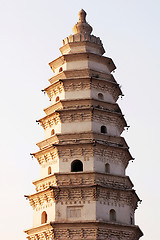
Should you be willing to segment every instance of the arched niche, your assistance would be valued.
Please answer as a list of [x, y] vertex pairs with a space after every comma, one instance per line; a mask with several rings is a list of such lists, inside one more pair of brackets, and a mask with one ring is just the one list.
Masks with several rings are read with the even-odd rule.
[[55, 130], [53, 128], [51, 131], [51, 136], [55, 134]]
[[57, 96], [55, 102], [58, 102], [60, 100], [59, 96]]
[[111, 222], [115, 222], [116, 220], [116, 211], [113, 209], [111, 209], [110, 212], [110, 220]]
[[47, 223], [47, 214], [44, 210], [41, 215], [41, 224]]
[[107, 133], [107, 129], [106, 126], [102, 125], [101, 128], [101, 133], [105, 133], [103, 134]]
[[48, 169], [48, 175], [50, 175], [52, 173], [51, 166], [49, 166]]
[[98, 99], [100, 100], [104, 100], [104, 95], [102, 93], [98, 93]]
[[105, 173], [110, 173], [110, 165], [111, 164], [107, 163], [105, 165]]
[[74, 160], [71, 164], [71, 172], [79, 172], [83, 171], [83, 163], [79, 160]]

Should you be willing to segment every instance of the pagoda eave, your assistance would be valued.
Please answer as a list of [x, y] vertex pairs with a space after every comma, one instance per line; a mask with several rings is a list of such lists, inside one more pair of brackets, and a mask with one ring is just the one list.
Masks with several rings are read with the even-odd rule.
[[102, 44], [98, 44], [94, 42], [92, 42], [85, 40], [87, 41], [71, 42], [67, 42], [66, 44], [59, 48], [60, 52], [63, 54], [65, 54], [66, 51], [68, 54], [74, 53], [72, 52], [76, 51], [72, 48], [79, 46], [77, 47], [84, 47], [84, 51], [88, 52], [89, 48], [88, 50], [88, 47], [92, 47], [92, 48], [97, 50], [99, 51], [99, 55], [103, 55], [105, 52], [105, 51]]
[[68, 142], [69, 143], [75, 143], [84, 142], [89, 140], [91, 143], [95, 143], [96, 139], [101, 140], [102, 140], [105, 142], [112, 142], [120, 146], [120, 147], [124, 147], [128, 149], [128, 146], [124, 138], [123, 137], [111, 136], [104, 134], [93, 132], [88, 132], [89, 131], [85, 132], [75, 133], [69, 134], [57, 134], [37, 143], [37, 145], [40, 149], [41, 150], [45, 148], [49, 147], [53, 145], [53, 143], [61, 143], [63, 142], [64, 144]]
[[[105, 238], [110, 239], [110, 237], [115, 236], [119, 239], [121, 238], [126, 240], [129, 236], [129, 239], [133, 240], [137, 240], [144, 235], [143, 234], [143, 233], [137, 225], [129, 225], [120, 223], [110, 222], [100, 220], [84, 221], [75, 221], [71, 222], [64, 220], [66, 221], [54, 221], [44, 224], [40, 225], [40, 226], [25, 230], [24, 232], [30, 236], [26, 237], [30, 240], [34, 238], [32, 237], [39, 237], [43, 235], [46, 230], [46, 236], [56, 240], [61, 239], [69, 239], [73, 237], [73, 235], [75, 240], [87, 238], [86, 239], [100, 240]], [[75, 231], [77, 237], [75, 237]]]
[[[59, 172], [49, 175], [46, 177], [39, 179], [36, 180], [32, 182], [36, 187], [37, 191], [39, 192], [41, 188], [45, 189], [48, 187], [44, 185], [44, 183], [49, 182], [49, 186], [53, 186], [53, 185], [57, 186], [73, 185], [82, 185], [88, 185], [88, 184], [92, 185], [97, 183], [101, 183], [103, 185], [104, 183], [111, 186], [117, 186], [117, 188], [132, 189], [134, 185], [133, 184], [130, 179], [129, 176], [125, 176], [109, 174], [106, 175], [106, 174], [102, 172], [86, 171], [84, 172], [77, 172], [75, 177], [75, 173], [73, 172], [67, 173], [69, 172], [63, 173]], [[89, 175], [89, 179], [88, 177]]]
[[[50, 223], [46, 223], [44, 224], [43, 224], [39, 226], [33, 227], [29, 229], [24, 230], [25, 233], [29, 235], [38, 234], [42, 232], [42, 233], [47, 230], [47, 231], [50, 230], [52, 230], [50, 232], [50, 236], [52, 236], [53, 230], [52, 224]], [[30, 237], [27, 238], [30, 239]]]
[[50, 84], [52, 84], [60, 80], [71, 79], [88, 78], [93, 78], [107, 80], [111, 82], [116, 82], [112, 74], [106, 73], [92, 69], [86, 68], [84, 69], [68, 70], [64, 70], [56, 75], [49, 79]]
[[77, 109], [86, 107], [86, 106], [90, 108], [91, 107], [97, 108], [98, 105], [98, 108], [106, 110], [117, 113], [122, 114], [122, 113], [117, 103], [103, 102], [105, 101], [93, 98], [82, 98], [84, 99], [79, 98], [81, 99], [77, 99], [69, 100], [71, 99], [64, 100], [62, 99], [61, 101], [54, 103], [56, 104], [51, 105], [48, 107], [42, 110], [48, 115], [51, 113], [52, 113], [58, 109]]
[[[67, 239], [64, 234], [64, 230], [66, 227], [66, 233], [68, 229], [69, 231], [70, 229], [70, 238], [72, 238], [72, 234], [77, 230], [77, 236], [76, 240], [81, 239], [89, 239], [99, 240], [106, 239], [111, 239], [112, 236], [117, 238], [118, 239], [124, 239], [137, 240], [144, 235], [143, 234], [143, 233], [137, 225], [128, 225], [120, 223], [116, 223], [112, 222], [112, 223], [104, 221], [98, 220], [94, 220], [96, 221], [75, 221], [71, 223], [67, 222], [63, 222], [61, 225], [61, 222], [53, 222], [49, 223], [52, 225], [53, 229], [53, 237], [55, 240], [57, 236], [58, 238], [58, 229], [60, 228], [61, 230], [62, 235], [60, 236], [64, 239]], [[87, 233], [88, 231], [89, 235]], [[88, 225], [88, 230], [87, 228]]]
[[49, 186], [48, 188], [30, 195], [27, 197], [29, 200], [30, 204], [33, 208], [34, 209], [45, 204], [53, 203], [55, 204], [59, 202], [73, 201], [73, 202], [78, 200], [78, 199], [82, 201], [91, 201], [95, 202], [100, 201], [113, 203], [113, 202], [117, 201], [122, 204], [122, 203], [126, 205], [131, 206], [133, 210], [137, 209], [138, 203], [140, 200], [139, 198], [133, 189], [123, 189], [112, 186], [102, 185], [98, 184], [88, 185], [90, 184], [86, 185], [82, 185], [78, 186], [73, 185], [67, 186]]
[[85, 60], [85, 59], [89, 61], [89, 59], [98, 62], [103, 62], [101, 63], [106, 64], [110, 72], [111, 72], [116, 69], [116, 67], [112, 59], [108, 57], [101, 56], [93, 53], [87, 52], [83, 53], [75, 53], [66, 55], [62, 55], [62, 56], [49, 63], [49, 65], [53, 71], [54, 72], [56, 71], [54, 70], [61, 66], [66, 62], [70, 62], [81, 60]]
[[[92, 77], [88, 76], [83, 76], [85, 77], [73, 78], [75, 77], [71, 78], [59, 78], [55, 80], [52, 84], [45, 88], [44, 88], [43, 92], [44, 90], [47, 94], [47, 91], [51, 90], [59, 84], [63, 84], [61, 83], [68, 81], [74, 81], [72, 80], [76, 81], [76, 80], [84, 82], [82, 81], [85, 80], [91, 80], [93, 79], [101, 81], [105, 83], [112, 84], [113, 84], [117, 87], [119, 87], [119, 84], [116, 83], [116, 81], [111, 80], [111, 77], [105, 78], [107, 79], [97, 77], [95, 76]], [[63, 71], [63, 73], [70, 72], [68, 71]], [[53, 76], [52, 78], [49, 80], [53, 80]]]

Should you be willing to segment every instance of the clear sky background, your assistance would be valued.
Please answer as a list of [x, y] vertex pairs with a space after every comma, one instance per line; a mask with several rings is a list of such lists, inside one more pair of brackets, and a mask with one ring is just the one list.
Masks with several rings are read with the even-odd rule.
[[134, 184], [137, 193], [142, 201], [136, 212], [136, 222], [144, 233], [143, 240], [159, 240], [159, 233], [160, 211], [159, 207], [160, 201], [160, 158], [159, 154], [160, 146], [159, 142], [160, 128], [160, 111], [159, 102], [160, 80], [159, 76], [160, 62], [160, 0], [149, 0], [85, 0], [63, 0], [59, 1], [51, 0], [0, 0], [0, 84], [1, 88], [0, 97], [0, 140], [1, 157], [0, 174], [0, 238], [4, 240], [25, 240], [25, 235], [22, 230], [32, 227], [32, 209], [23, 196], [35, 192], [31, 182], [40, 176], [38, 162], [30, 157], [30, 153], [38, 150], [35, 143], [43, 139], [43, 130], [35, 121], [44, 116], [43, 108], [49, 105], [48, 97], [40, 91], [49, 85], [48, 79], [53, 75], [48, 63], [61, 55], [58, 49], [62, 46], [62, 40], [71, 34], [73, 25], [78, 21], [78, 12], [82, 8], [88, 13], [87, 20], [93, 28], [93, 34], [100, 37], [106, 51], [105, 56], [111, 57], [117, 66], [114, 76], [122, 88], [124, 95], [123, 99], [118, 101], [124, 114], [130, 129], [123, 134], [129, 144], [131, 153], [136, 160], [128, 166], [127, 172]]

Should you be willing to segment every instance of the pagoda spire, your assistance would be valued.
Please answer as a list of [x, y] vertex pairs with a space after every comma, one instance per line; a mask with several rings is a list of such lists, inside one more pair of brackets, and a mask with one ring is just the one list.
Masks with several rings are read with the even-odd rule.
[[86, 16], [87, 14], [82, 8], [79, 13], [79, 22], [83, 22], [84, 23], [85, 22], [86, 24]]
[[72, 30], [74, 34], [80, 33], [81, 34], [91, 34], [92, 30], [93, 30], [91, 26], [87, 23], [86, 18], [87, 13], [82, 9], [81, 9], [79, 13], [79, 20], [74, 26]]

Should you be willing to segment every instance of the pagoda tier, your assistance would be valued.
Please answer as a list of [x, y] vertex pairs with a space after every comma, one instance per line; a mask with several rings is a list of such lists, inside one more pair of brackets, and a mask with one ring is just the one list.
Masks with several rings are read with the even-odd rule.
[[102, 220], [105, 221], [110, 222], [110, 209], [115, 209], [117, 213], [116, 218], [116, 223], [121, 224], [134, 225], [134, 212], [137, 207], [137, 202], [140, 201], [138, 197], [133, 189], [124, 189], [113, 187], [109, 187], [102, 185], [98, 184], [88, 185], [71, 185], [66, 186], [51, 186], [47, 189], [28, 196], [27, 197], [30, 203], [33, 208], [34, 214], [34, 220], [37, 220], [41, 225], [41, 219], [37, 218], [42, 210], [47, 210], [54, 213], [53, 216], [48, 216], [48, 222], [55, 221], [69, 222], [82, 221]]
[[88, 76], [82, 77], [82, 75], [76, 78], [63, 78], [65, 79], [60, 78], [52, 83], [51, 85], [44, 89], [44, 90], [48, 95], [51, 101], [51, 103], [55, 103], [56, 101], [55, 100], [57, 96], [61, 96], [61, 100], [64, 99], [74, 99], [78, 97], [79, 97], [80, 100], [81, 94], [82, 91], [82, 99], [86, 97], [95, 98], [99, 99], [98, 95], [98, 91], [105, 95], [103, 96], [106, 98], [102, 99], [109, 102], [115, 103], [120, 95], [122, 96], [123, 95], [119, 86], [115, 81], [111, 81], [111, 80], [98, 77], [99, 72], [97, 72], [97, 77], [90, 77]]
[[[109, 143], [93, 141], [85, 140], [85, 142], [79, 141], [76, 142], [78, 143], [70, 143], [64, 144], [66, 143], [60, 144], [52, 144], [52, 146], [44, 149], [34, 154], [33, 154], [37, 159], [40, 164], [47, 163], [53, 163], [51, 164], [57, 163], [58, 159], [63, 162], [67, 162], [69, 157], [71, 162], [74, 159], [79, 158], [85, 161], [90, 161], [94, 156], [95, 161], [101, 162], [103, 163], [108, 161], [117, 163], [117, 165], [119, 161], [123, 163], [125, 168], [127, 167], [128, 163], [128, 161], [132, 159], [132, 158], [127, 148], [121, 147], [114, 143]], [[111, 156], [113, 158], [110, 160]]]
[[[72, 107], [72, 109], [63, 109], [57, 110], [50, 114], [44, 117], [39, 120], [38, 121], [44, 129], [45, 131], [45, 138], [49, 138], [52, 134], [52, 129], [54, 129], [54, 134], [62, 132], [65, 134], [73, 132], [80, 132], [84, 131], [85, 132], [87, 131], [100, 132], [101, 126], [106, 125], [107, 125], [107, 131], [106, 129], [107, 134], [108, 134], [112, 136], [120, 136], [127, 124], [122, 114], [115, 112], [110, 111], [107, 109], [101, 108], [98, 104], [95, 108], [93, 107], [82, 107], [81, 109]], [[69, 127], [70, 124], [72, 124], [72, 128]]]
[[91, 240], [137, 240], [143, 235], [139, 227], [135, 225], [135, 220], [134, 215], [140, 200], [133, 188], [133, 185], [129, 177], [125, 175], [125, 171], [128, 165], [129, 161], [133, 159], [129, 151], [129, 148], [125, 140], [121, 135], [124, 129], [128, 127], [121, 110], [117, 103], [118, 98], [123, 95], [120, 87], [111, 73], [116, 68], [112, 59], [101, 55], [105, 53], [101, 39], [91, 34], [93, 28], [85, 21], [86, 13], [82, 9], [79, 14], [79, 21], [73, 28], [74, 34], [63, 40], [63, 45], [60, 50], [63, 55], [48, 64], [56, 75], [49, 79], [50, 85], [43, 90], [48, 95], [51, 104], [44, 109], [45, 116], [36, 121], [44, 128], [44, 140], [38, 143], [39, 150], [32, 154], [38, 161], [40, 168], [40, 179], [33, 181], [36, 189], [36, 193], [26, 196], [30, 203], [33, 209], [33, 227], [25, 231], [28, 235], [29, 240], [73, 239], [74, 240], [86, 239]]
[[[47, 169], [50, 164], [54, 172], [59, 172], [70, 171], [70, 167], [72, 160], [79, 159], [83, 161], [83, 167], [85, 171], [90, 171], [97, 170], [95, 171], [105, 172], [105, 164], [110, 162], [110, 171], [116, 174], [123, 175], [128, 164], [129, 160], [133, 160], [133, 159], [128, 149], [128, 147], [123, 137], [117, 137], [105, 136], [101, 134], [97, 134], [86, 132], [87, 133], [73, 134], [69, 134], [57, 135], [43, 141], [37, 144], [40, 148], [40, 151], [33, 153], [33, 155], [43, 167], [44, 176], [47, 176]], [[119, 166], [117, 169], [117, 164]]]
[[[86, 53], [78, 53], [63, 55], [60, 57], [56, 59], [49, 64], [54, 73], [58, 73], [60, 66], [65, 72], [66, 68], [68, 70], [73, 70], [78, 68], [82, 69], [90, 68], [93, 70], [98, 70], [100, 71], [109, 73], [116, 69], [116, 68], [111, 58], [100, 56], [96, 54], [88, 52], [84, 52]], [[95, 63], [95, 67], [94, 65]]]

